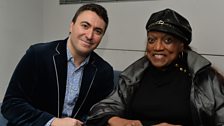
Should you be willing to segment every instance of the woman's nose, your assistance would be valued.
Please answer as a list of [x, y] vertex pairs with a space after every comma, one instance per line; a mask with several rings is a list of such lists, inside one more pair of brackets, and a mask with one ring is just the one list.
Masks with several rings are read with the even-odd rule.
[[163, 50], [164, 48], [162, 41], [158, 40], [155, 44], [154, 46], [154, 50]]

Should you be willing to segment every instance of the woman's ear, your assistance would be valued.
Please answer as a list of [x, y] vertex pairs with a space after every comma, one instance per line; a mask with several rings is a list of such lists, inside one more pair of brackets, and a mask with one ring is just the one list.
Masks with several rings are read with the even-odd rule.
[[184, 46], [185, 46], [183, 42], [181, 42], [180, 47], [180, 52], [183, 52], [184, 50]]

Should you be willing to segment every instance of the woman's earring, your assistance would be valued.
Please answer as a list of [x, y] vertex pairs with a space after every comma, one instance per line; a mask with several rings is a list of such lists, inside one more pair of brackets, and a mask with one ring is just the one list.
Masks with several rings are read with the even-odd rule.
[[184, 54], [183, 50], [179, 55], [179, 58], [182, 59], [183, 59], [184, 55]]

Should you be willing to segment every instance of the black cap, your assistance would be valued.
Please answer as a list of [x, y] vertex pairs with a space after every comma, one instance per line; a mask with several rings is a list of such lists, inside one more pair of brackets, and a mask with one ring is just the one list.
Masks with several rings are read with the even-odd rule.
[[192, 39], [192, 30], [190, 25], [187, 19], [182, 16], [175, 11], [170, 9], [164, 9], [166, 10], [159, 11], [152, 14], [149, 19], [146, 25], [146, 28], [147, 32], [152, 31], [159, 31], [164, 32], [170, 34], [171, 34], [180, 38], [183, 39], [185, 44], [189, 45]]

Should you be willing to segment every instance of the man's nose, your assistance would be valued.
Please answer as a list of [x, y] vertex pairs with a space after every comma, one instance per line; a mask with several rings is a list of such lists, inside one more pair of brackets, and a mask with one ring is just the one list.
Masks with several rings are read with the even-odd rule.
[[93, 36], [94, 31], [91, 29], [89, 29], [86, 34], [87, 39], [91, 40]]

